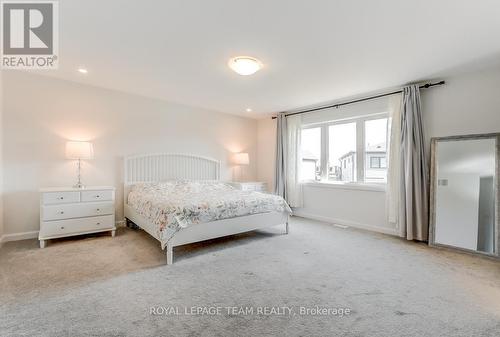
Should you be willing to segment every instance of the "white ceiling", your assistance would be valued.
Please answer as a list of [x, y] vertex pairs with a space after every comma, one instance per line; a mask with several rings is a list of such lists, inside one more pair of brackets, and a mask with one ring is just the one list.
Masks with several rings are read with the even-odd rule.
[[[187, 1], [89, 0], [82, 1], [64, 0], [60, 2], [60, 69], [47, 75], [215, 110], [255, 117], [382, 89], [443, 74], [447, 71], [482, 58], [500, 55], [500, 0], [363, 0], [327, 0], [323, 1], [257, 0], [250, 1], [210, 0]], [[260, 58], [265, 67], [253, 76], [239, 76], [227, 67], [227, 59], [239, 55], [248, 55]], [[76, 70], [81, 64], [90, 70], [88, 75], [79, 74]], [[247, 107], [252, 107], [253, 113], [244, 112]]]

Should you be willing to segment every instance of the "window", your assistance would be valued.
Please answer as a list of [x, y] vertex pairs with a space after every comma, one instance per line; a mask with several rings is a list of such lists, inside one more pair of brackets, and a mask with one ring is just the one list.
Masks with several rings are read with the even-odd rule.
[[301, 131], [301, 149], [302, 165], [300, 173], [301, 175], [301, 180], [320, 180], [321, 176], [321, 127], [316, 127], [314, 128], [306, 128]]
[[365, 170], [365, 182], [372, 182], [376, 183], [379, 182], [385, 183], [387, 179], [387, 164], [386, 160], [387, 144], [387, 118], [376, 119], [368, 120], [364, 122], [365, 136], [365, 153], [367, 166]]
[[381, 157], [370, 157], [370, 168], [380, 168], [380, 163]]
[[331, 181], [338, 181], [351, 182], [356, 181], [357, 175], [356, 161], [354, 159], [356, 156], [356, 123], [352, 122], [353, 123], [346, 123], [330, 125], [328, 129], [329, 154], [328, 159], [328, 175], [327, 179]]
[[371, 157], [370, 160], [370, 168], [375, 168], [386, 169], [387, 167], [386, 162], [386, 158], [384, 157]]
[[354, 182], [383, 183], [387, 182], [387, 133], [388, 121], [385, 114], [379, 114], [375, 116], [358, 118], [340, 122], [331, 122], [306, 126], [302, 129], [301, 150], [302, 157], [301, 180], [306, 181], [339, 182], [350, 183]]
[[380, 169], [380, 168], [384, 169], [387, 168], [386, 163], [386, 158], [384, 157], [370, 157], [370, 168], [376, 169]]

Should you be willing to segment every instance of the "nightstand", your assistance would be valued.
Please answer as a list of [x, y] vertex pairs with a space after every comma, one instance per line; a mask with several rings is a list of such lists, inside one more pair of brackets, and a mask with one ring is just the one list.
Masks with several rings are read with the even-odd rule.
[[110, 231], [114, 238], [116, 228], [115, 225], [115, 187], [101, 186], [100, 187], [72, 188], [45, 188], [40, 190], [40, 230], [39, 235], [40, 247], [44, 248], [48, 239], [58, 238], [99, 232]]
[[254, 191], [266, 193], [267, 191], [267, 184], [263, 182], [229, 182], [230, 185], [238, 189], [245, 191]]

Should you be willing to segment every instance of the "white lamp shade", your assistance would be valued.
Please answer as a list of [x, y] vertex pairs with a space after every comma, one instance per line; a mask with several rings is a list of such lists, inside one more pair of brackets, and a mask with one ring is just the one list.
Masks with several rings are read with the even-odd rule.
[[239, 165], [249, 165], [249, 154], [247, 153], [235, 153], [233, 159], [234, 164]]
[[66, 144], [66, 158], [69, 159], [92, 159], [93, 157], [93, 147], [92, 143], [88, 142], [80, 141], [68, 141]]

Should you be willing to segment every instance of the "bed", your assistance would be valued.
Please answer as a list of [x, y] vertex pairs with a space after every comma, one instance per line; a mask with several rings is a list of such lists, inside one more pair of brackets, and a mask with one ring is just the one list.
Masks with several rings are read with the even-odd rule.
[[220, 162], [210, 158], [185, 154], [168, 154], [162, 153], [126, 157], [124, 163], [124, 212], [127, 223], [132, 222], [159, 241], [160, 247], [166, 251], [167, 264], [173, 264], [173, 248], [177, 246], [284, 224], [286, 235], [289, 231], [288, 218], [291, 210], [283, 199], [275, 195], [238, 190], [220, 180]]

